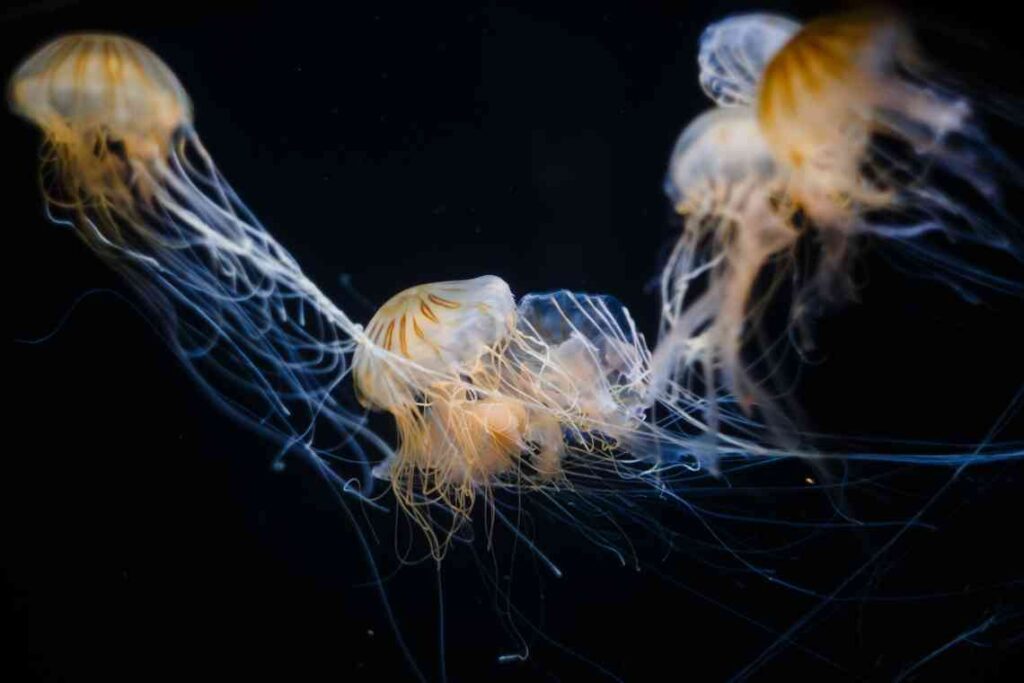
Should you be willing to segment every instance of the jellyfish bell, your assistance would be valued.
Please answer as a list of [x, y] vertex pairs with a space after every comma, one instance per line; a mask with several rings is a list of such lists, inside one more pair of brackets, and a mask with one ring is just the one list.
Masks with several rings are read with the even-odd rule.
[[750, 108], [737, 106], [711, 109], [698, 116], [683, 130], [674, 146], [665, 183], [665, 190], [680, 214], [709, 214], [714, 213], [740, 215], [752, 192], [778, 178], [777, 164]]
[[191, 123], [192, 111], [190, 99], [176, 76], [163, 61], [145, 46], [129, 38], [111, 34], [73, 34], [57, 38], [44, 46], [22, 63], [12, 77], [9, 93], [12, 108], [44, 129], [65, 127], [73, 131], [106, 130], [127, 143], [142, 143], [148, 139], [167, 138], [177, 127]]
[[461, 381], [481, 374], [484, 356], [494, 351], [515, 326], [515, 301], [509, 286], [499, 277], [488, 275], [468, 280], [442, 282], [413, 286], [392, 297], [372, 317], [366, 328], [368, 339], [374, 343], [359, 345], [353, 360], [354, 381], [361, 402], [368, 407], [384, 410], [400, 409], [415, 401], [418, 385]]
[[772, 57], [800, 28], [799, 23], [788, 18], [766, 13], [752, 13], [731, 16], [709, 25], [700, 36], [698, 56], [699, 81], [704, 92], [719, 106], [750, 106], [755, 102], [762, 73]]
[[856, 227], [857, 207], [881, 208], [898, 200], [898, 188], [889, 187], [886, 180], [891, 170], [872, 153], [875, 135], [890, 136], [910, 145], [916, 153], [929, 154], [951, 133], [964, 130], [970, 111], [968, 101], [913, 82], [902, 73], [917, 71], [921, 64], [909, 30], [901, 18], [889, 12], [876, 11], [826, 17], [809, 22], [778, 51], [766, 67], [757, 98], [758, 120], [774, 153], [793, 172], [791, 194], [822, 227]]
[[[101, 192], [121, 170], [125, 159], [163, 157], [171, 144], [174, 132], [192, 122], [192, 109], [190, 99], [174, 73], [147, 47], [127, 37], [109, 34], [73, 34], [60, 37], [43, 46], [19, 66], [10, 81], [8, 97], [13, 110], [42, 129], [62, 161], [92, 193]], [[122, 154], [111, 154], [111, 145], [120, 146]]]
[[74, 34], [54, 39], [26, 59], [13, 75], [8, 88], [10, 107], [41, 129], [44, 139], [40, 170], [47, 215], [57, 224], [70, 226], [96, 254], [120, 272], [139, 295], [140, 308], [212, 399], [229, 414], [282, 444], [282, 453], [300, 451], [347, 491], [359, 491], [357, 472], [367, 481], [365, 457], [358, 453], [345, 461], [348, 473], [336, 476], [314, 448], [294, 449], [317, 424], [322, 439], [333, 433], [344, 440], [363, 434], [377, 450], [385, 447], [365, 431], [361, 417], [335, 390], [348, 371], [351, 351], [364, 332], [308, 279], [285, 248], [268, 233], [220, 173], [192, 125], [192, 106], [178, 78], [151, 50], [129, 38], [105, 34]]

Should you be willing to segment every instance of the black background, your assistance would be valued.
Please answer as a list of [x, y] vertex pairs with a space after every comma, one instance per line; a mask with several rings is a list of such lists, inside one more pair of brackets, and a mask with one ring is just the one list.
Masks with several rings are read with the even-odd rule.
[[[234, 187], [328, 294], [353, 301], [343, 279], [376, 304], [413, 283], [495, 273], [520, 293], [563, 287], [618, 295], [652, 336], [657, 304], [648, 284], [678, 229], [660, 189], [668, 152], [683, 124], [708, 105], [696, 84], [695, 41], [707, 22], [752, 6], [729, 2], [460, 4], [320, 6], [240, 3], [24, 3], [4, 10], [2, 68], [5, 74], [42, 41], [68, 30], [123, 31], [152, 47], [177, 72], [194, 100], [198, 132]], [[3, 564], [14, 633], [3, 640], [19, 675], [46, 680], [138, 680], [273, 676], [286, 680], [407, 680], [413, 675], [398, 647], [352, 526], [322, 482], [300, 465], [277, 474], [268, 467], [275, 449], [216, 411], [122, 294], [129, 292], [72, 234], [45, 222], [33, 169], [39, 137], [30, 126], [6, 115], [3, 221], [8, 282], [7, 433], [2, 482]], [[514, 604], [538, 625], [537, 633], [517, 622], [532, 649], [528, 661], [498, 664], [498, 655], [519, 649], [484, 578], [468, 547], [451, 552], [444, 569], [447, 676], [452, 680], [599, 680], [603, 668], [626, 680], [719, 680], [738, 672], [819, 601], [760, 577], [719, 551], [687, 510], [665, 503], [647, 512], [695, 544], [668, 550], [656, 539], [635, 534], [639, 571], [562, 525], [533, 531], [566, 576], [556, 580], [522, 551], [512, 560], [507, 533], [496, 538], [498, 575], [515, 565]], [[995, 627], [915, 670], [919, 680], [1012, 679], [1021, 642], [1020, 467], [970, 467], [927, 513], [928, 528], [909, 531], [787, 647], [754, 677], [824, 680], [890, 679], [958, 635], [994, 616]], [[933, 282], [896, 273], [882, 256], [883, 244], [860, 260], [861, 300], [820, 321], [820, 362], [803, 369], [799, 393], [812, 425], [825, 431], [970, 442], [981, 439], [1024, 379], [1022, 303], [997, 294], [974, 306]], [[916, 13], [930, 31], [935, 54], [1010, 103], [1022, 93], [1019, 18], [971, 3]], [[399, 625], [418, 665], [431, 680], [439, 678], [437, 577], [430, 561], [397, 570], [387, 519], [372, 521], [382, 538], [374, 551]], [[770, 534], [758, 566], [779, 568], [782, 579], [829, 592], [896, 531], [832, 531], [790, 548], [754, 522], [746, 532]], [[948, 469], [891, 472], [882, 484], [851, 493], [865, 519], [906, 519], [951, 477]], [[715, 499], [723, 509], [785, 520], [799, 511], [766, 493]], [[818, 3], [770, 3], [768, 8], [810, 17]], [[45, 343], [21, 343], [52, 331], [80, 295], [96, 288]], [[803, 478], [805, 469], [783, 467], [765, 476]], [[1003, 144], [1019, 157], [1021, 146], [1011, 129]], [[1022, 437], [1019, 418], [1001, 436]], [[481, 543], [475, 549], [486, 565], [492, 555]]]

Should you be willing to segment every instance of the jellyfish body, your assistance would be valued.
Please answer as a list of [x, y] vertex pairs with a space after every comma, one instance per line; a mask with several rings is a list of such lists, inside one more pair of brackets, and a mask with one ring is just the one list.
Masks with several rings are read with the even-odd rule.
[[[467, 280], [419, 285], [400, 292], [382, 306], [367, 325], [367, 342], [357, 348], [352, 366], [356, 392], [366, 406], [392, 414], [398, 431], [398, 448], [374, 470], [378, 477], [389, 480], [399, 502], [426, 531], [434, 553], [440, 556], [481, 495], [490, 502], [498, 489], [536, 489], [570, 484], [570, 469], [610, 467], [618, 452], [636, 444], [637, 435], [646, 432], [643, 401], [650, 354], [626, 310], [610, 298], [564, 292], [525, 295], [517, 307], [507, 283], [491, 275]], [[431, 513], [439, 510], [451, 516], [446, 524]]]
[[375, 470], [378, 477], [390, 480], [401, 501], [415, 514], [418, 502], [442, 500], [450, 509], [465, 512], [471, 509], [476, 489], [511, 466], [514, 454], [523, 449], [522, 433], [526, 415], [521, 405], [498, 394], [498, 360], [515, 326], [515, 302], [508, 284], [493, 275], [475, 279], [419, 285], [400, 292], [383, 305], [368, 323], [367, 332], [370, 342], [359, 346], [354, 355], [353, 376], [357, 394], [366, 406], [391, 413], [396, 421], [399, 437], [398, 451]]
[[[877, 12], [826, 17], [804, 25], [768, 14], [740, 15], [714, 24], [703, 33], [699, 58], [701, 85], [719, 107], [699, 117], [683, 131], [672, 155], [665, 189], [684, 222], [683, 233], [662, 274], [662, 340], [654, 361], [660, 387], [671, 377], [692, 376], [700, 365], [703, 385], [712, 392], [721, 384], [743, 404], [779, 414], [770, 401], [744, 374], [743, 335], [756, 327], [759, 303], [767, 297], [754, 294], [761, 273], [773, 271], [769, 294], [789, 271], [797, 279], [789, 294], [791, 317], [804, 333], [805, 317], [822, 303], [850, 298], [855, 289], [850, 278], [851, 256], [859, 235], [885, 237], [928, 268], [924, 275], [942, 278], [960, 288], [962, 282], [1021, 292], [1021, 282], [984, 273], [921, 238], [930, 233], [1002, 250], [1019, 258], [1023, 252], [1017, 224], [1000, 216], [999, 180], [1020, 178], [983, 136], [967, 98], [933, 84], [904, 23], [892, 14]], [[803, 234], [813, 243], [816, 255], [809, 273], [796, 273], [792, 249]], [[698, 275], [707, 281], [702, 290], [693, 286]]]
[[[469, 280], [427, 284], [409, 288], [394, 296], [379, 309], [367, 325], [367, 334], [374, 344], [360, 346], [356, 351], [354, 363], [354, 380], [361, 399], [368, 406], [386, 410], [409, 403], [418, 386], [448, 381], [458, 382], [478, 374], [484, 365], [483, 356], [507, 338], [515, 323], [515, 302], [509, 286], [497, 276], [484, 276]], [[380, 353], [397, 354], [409, 361], [409, 371], [397, 376], [395, 369], [381, 362]]]
[[63, 37], [47, 44], [21, 64], [11, 82], [9, 97], [15, 111], [43, 128], [56, 143], [75, 145], [87, 140], [99, 144], [105, 132], [126, 148], [125, 155], [132, 157], [148, 157], [167, 152], [166, 146], [177, 128], [191, 124], [191, 104], [188, 96], [175, 74], [148, 48], [129, 38], [102, 34], [77, 34]]
[[[131, 39], [103, 33], [59, 37], [28, 58], [12, 77], [8, 93], [13, 109], [39, 127], [45, 136], [40, 178], [50, 217], [59, 224], [67, 225], [138, 290], [152, 320], [184, 364], [222, 406], [254, 428], [281, 441], [282, 453], [306, 450], [314, 427], [321, 424], [319, 438], [346, 440], [358, 432], [377, 449], [386, 448], [361, 427], [363, 419], [336, 391], [349, 369], [351, 352], [365, 334], [306, 277], [290, 254], [264, 229], [220, 174], [192, 126], [191, 104], [177, 78], [155, 54]], [[354, 481], [370, 482], [365, 453], [353, 448]]]
[[[1005, 211], [1003, 192], [1022, 183], [1021, 168], [987, 137], [973, 101], [950, 85], [922, 55], [905, 22], [898, 15], [877, 11], [827, 17], [807, 23], [774, 57], [765, 70], [757, 100], [758, 121], [776, 157], [787, 170], [787, 194], [820, 236], [822, 259], [807, 293], [832, 298], [847, 296], [852, 289], [847, 273], [855, 237], [869, 235], [886, 239], [893, 253], [910, 259], [924, 277], [934, 277], [971, 296], [979, 287], [1021, 295], [1024, 286], [1016, 274], [987, 273], [956, 254], [955, 247], [961, 244], [1001, 251], [1019, 262], [1024, 258], [1024, 241], [1019, 223]], [[1011, 112], [1007, 124], [1018, 126], [1021, 118]]]
[[699, 81], [705, 93], [719, 106], [750, 106], [754, 104], [763, 71], [776, 52], [800, 29], [799, 23], [785, 17], [762, 13], [733, 16], [709, 25], [700, 37], [698, 55]]
[[681, 135], [672, 156], [666, 190], [684, 221], [684, 231], [661, 274], [662, 314], [661, 336], [653, 362], [654, 387], [664, 387], [668, 396], [679, 396], [685, 388], [675, 382], [685, 383], [695, 368], [700, 368], [712, 422], [716, 422], [717, 401], [712, 398], [719, 385], [749, 407], [756, 399], [764, 409], [768, 404], [746, 371], [741, 352], [746, 325], [757, 303], [751, 300], [755, 281], [771, 258], [792, 248], [799, 236], [780, 199], [784, 190], [783, 177], [749, 107], [714, 108], [698, 117]]
[[525, 295], [521, 300], [518, 309], [520, 331], [528, 341], [520, 351], [521, 362], [541, 386], [549, 383], [554, 390], [541, 390], [542, 394], [551, 394], [554, 404], [564, 404], [559, 412], [567, 413], [571, 408], [579, 414], [579, 420], [569, 420], [587, 425], [589, 429], [624, 438], [638, 419], [642, 421], [649, 378], [650, 353], [629, 312], [618, 300], [606, 295], [587, 295], [561, 290], [553, 293]]
[[971, 109], [964, 98], [947, 99], [900, 76], [900, 67], [913, 67], [913, 43], [903, 23], [889, 14], [865, 14], [823, 18], [809, 23], [778, 51], [766, 67], [757, 101], [758, 121], [777, 158], [788, 167], [791, 174], [789, 193], [808, 213], [809, 217], [826, 228], [853, 228], [863, 207], [880, 207], [898, 201], [899, 187], [887, 187], [889, 169], [881, 166], [884, 162], [870, 154], [874, 134], [892, 135], [908, 143], [920, 154], [942, 154], [938, 147], [947, 136], [963, 129]]

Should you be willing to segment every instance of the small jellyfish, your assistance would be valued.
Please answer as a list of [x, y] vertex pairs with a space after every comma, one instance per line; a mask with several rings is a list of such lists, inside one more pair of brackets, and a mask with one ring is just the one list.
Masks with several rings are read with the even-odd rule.
[[[766, 420], [779, 429], [787, 420], [749, 374], [743, 355], [744, 344], [768, 296], [754, 297], [755, 284], [773, 259], [792, 252], [801, 234], [785, 208], [785, 183], [750, 107], [734, 106], [709, 110], [693, 121], [680, 136], [673, 152], [665, 188], [685, 226], [661, 273], [661, 333], [652, 364], [653, 384], [671, 401], [703, 386], [708, 424], [718, 430], [720, 402], [714, 397], [720, 388], [737, 399], [746, 411], [756, 404]], [[779, 268], [775, 278], [780, 278], [786, 269]]]
[[[15, 71], [8, 89], [13, 110], [43, 130], [41, 181], [49, 215], [58, 224], [71, 226], [87, 245], [121, 273], [137, 289], [151, 319], [183, 362], [219, 404], [254, 428], [281, 441], [283, 451], [309, 454], [314, 427], [320, 423], [319, 438], [326, 441], [331, 430], [345, 444], [353, 434], [362, 434], [376, 451], [388, 449], [361, 425], [364, 418], [347, 405], [339, 388], [349, 368], [351, 352], [365, 333], [306, 277], [290, 254], [264, 229], [220, 174], [193, 127], [191, 102], [174, 73], [148, 48], [128, 38], [103, 33], [61, 36], [38, 50]], [[351, 448], [354, 463], [365, 486], [371, 481], [363, 449]], [[347, 491], [360, 488], [344, 478]]]
[[[367, 335], [375, 344], [360, 346], [356, 351], [353, 371], [359, 399], [367, 406], [387, 410], [410, 404], [417, 386], [439, 382], [452, 377], [457, 381], [477, 375], [483, 367], [482, 356], [508, 337], [515, 325], [515, 302], [508, 284], [496, 276], [483, 276], [469, 280], [434, 283], [409, 288], [392, 297], [372, 317], [367, 327]], [[410, 362], [408, 370], [382, 365], [379, 360], [380, 353], [398, 354]]]
[[698, 54], [699, 80], [704, 92], [720, 106], [753, 106], [763, 69], [774, 55], [800, 28], [799, 23], [788, 18], [764, 13], [754, 13], [729, 17], [707, 27], [700, 37]]

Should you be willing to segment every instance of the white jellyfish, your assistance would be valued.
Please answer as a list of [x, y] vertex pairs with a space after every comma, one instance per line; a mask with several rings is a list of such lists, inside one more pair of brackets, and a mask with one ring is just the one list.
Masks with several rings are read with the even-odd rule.
[[754, 104], [761, 76], [768, 63], [775, 54], [800, 28], [799, 23], [785, 17], [763, 13], [754, 13], [733, 16], [709, 25], [700, 37], [698, 56], [699, 81], [705, 93], [720, 106], [750, 106]]

